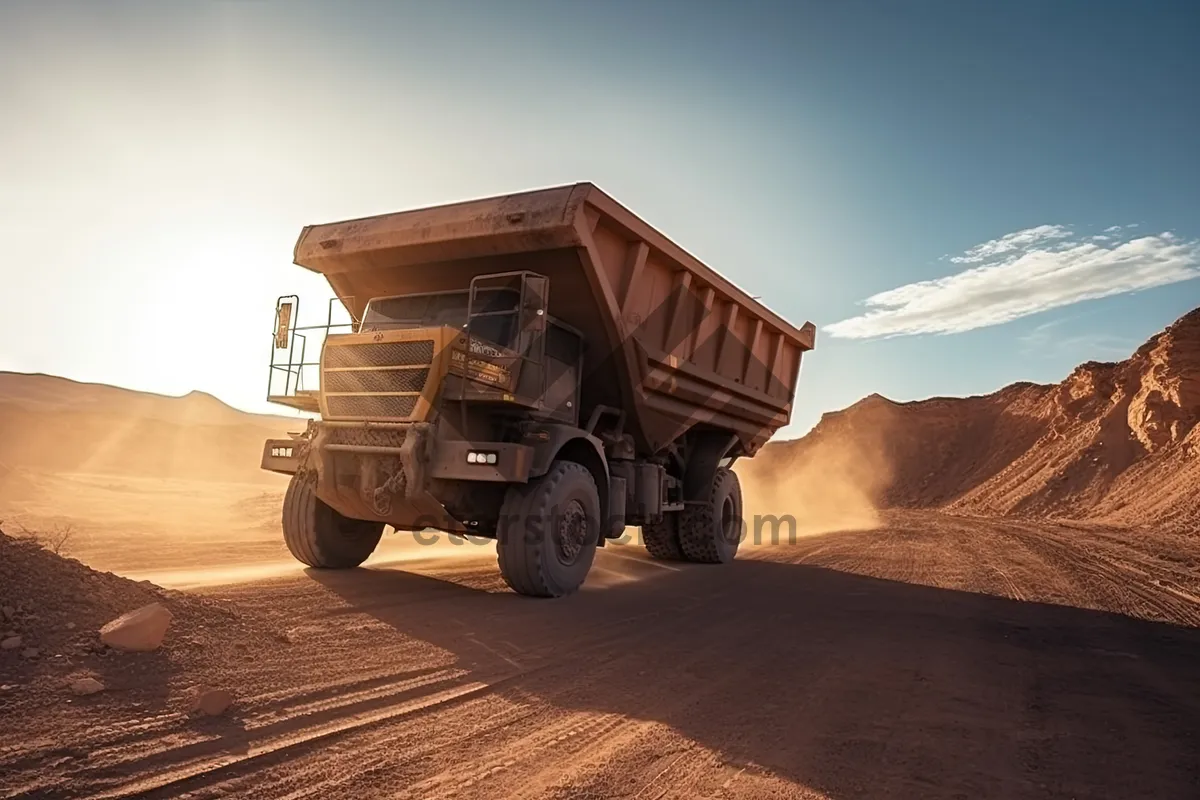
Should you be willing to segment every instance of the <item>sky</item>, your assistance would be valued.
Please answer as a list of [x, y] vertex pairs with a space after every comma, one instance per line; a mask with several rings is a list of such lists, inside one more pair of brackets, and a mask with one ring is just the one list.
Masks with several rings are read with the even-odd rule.
[[805, 433], [822, 415], [875, 392], [897, 400], [990, 392], [1015, 380], [1059, 381], [1083, 360], [1118, 360], [1200, 301], [1200, 4], [1189, 2], [783, 2], [397, 2], [7, 3], [0, 15], [0, 369], [49, 373], [170, 394], [203, 390], [247, 411], [280, 411], [264, 402], [275, 297], [298, 291], [303, 321], [315, 321], [330, 293], [323, 279], [291, 264], [293, 243], [303, 225], [580, 181], [591, 181], [790, 321], [818, 325], [818, 347], [804, 360], [789, 436]]

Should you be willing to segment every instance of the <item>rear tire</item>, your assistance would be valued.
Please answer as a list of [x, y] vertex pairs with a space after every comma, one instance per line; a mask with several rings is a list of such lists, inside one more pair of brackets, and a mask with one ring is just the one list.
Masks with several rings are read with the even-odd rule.
[[282, 522], [285, 543], [293, 556], [301, 562], [311, 567], [337, 569], [357, 567], [372, 554], [382, 535], [384, 523], [358, 520], [343, 516], [318, 498], [311, 479], [303, 479], [293, 476], [284, 499]]
[[519, 594], [540, 597], [559, 597], [576, 591], [585, 579], [594, 559], [600, 532], [601, 513], [598, 489], [590, 472], [577, 462], [561, 461], [554, 463], [546, 474], [523, 485], [509, 487], [502, 509], [497, 531], [497, 553], [500, 572], [507, 585]]
[[676, 512], [668, 512], [659, 522], [641, 525], [641, 532], [642, 543], [651, 557], [659, 560], [682, 561], [685, 557], [680, 545], [679, 533], [680, 513]]
[[687, 560], [702, 563], [727, 563], [733, 560], [740, 544], [744, 525], [742, 496], [737, 475], [727, 468], [717, 468], [706, 503], [686, 504], [681, 514], [679, 531], [681, 549]]

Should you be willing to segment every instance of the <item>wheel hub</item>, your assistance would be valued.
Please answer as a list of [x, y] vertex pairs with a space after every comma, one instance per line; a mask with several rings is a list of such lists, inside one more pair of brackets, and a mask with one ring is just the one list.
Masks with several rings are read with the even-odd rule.
[[558, 522], [555, 540], [560, 560], [568, 564], [574, 563], [583, 549], [587, 534], [587, 522], [586, 513], [582, 504], [577, 500], [572, 500], [568, 504]]

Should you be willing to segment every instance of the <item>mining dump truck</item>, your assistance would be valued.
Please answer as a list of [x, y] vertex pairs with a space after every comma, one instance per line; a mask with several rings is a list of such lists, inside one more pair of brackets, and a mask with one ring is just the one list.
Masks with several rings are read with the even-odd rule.
[[[349, 322], [339, 330], [329, 314], [323, 332], [297, 325], [298, 297], [279, 298], [273, 334], [272, 373], [268, 399], [315, 415], [303, 433], [265, 443], [262, 468], [292, 476], [281, 516], [286, 545], [298, 560], [315, 568], [351, 568], [369, 558], [387, 524], [400, 531], [434, 530], [495, 540], [500, 572], [508, 585], [520, 594], [548, 597], [569, 594], [582, 585], [598, 548], [640, 525], [644, 546], [654, 558], [718, 564], [733, 560], [744, 534], [741, 491], [732, 463], [753, 454], [789, 419], [802, 355], [814, 347], [814, 325], [796, 328], [692, 256], [590, 183], [306, 227], [295, 244], [294, 263], [325, 276]], [[305, 384], [303, 366], [311, 366], [320, 377]]]

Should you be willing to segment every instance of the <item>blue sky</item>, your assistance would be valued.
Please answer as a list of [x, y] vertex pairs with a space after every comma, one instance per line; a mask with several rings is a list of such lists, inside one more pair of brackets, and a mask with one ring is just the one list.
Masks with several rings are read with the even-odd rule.
[[988, 392], [1015, 380], [1057, 381], [1084, 359], [1118, 359], [1200, 301], [1200, 152], [1194, 145], [1200, 121], [1200, 6], [1187, 2], [634, 3], [540, 2], [446, 2], [435, 3], [7, 3], [0, 7], [0, 279], [0, 369], [42, 371], [170, 393], [202, 388], [239, 407], [262, 411], [270, 315], [275, 296], [294, 289], [315, 300], [326, 293], [318, 280], [290, 264], [292, 244], [304, 224], [581, 180], [593, 181], [715, 268], [797, 323], [810, 319], [820, 327], [818, 349], [805, 361], [790, 436], [872, 391], [897, 399]]

